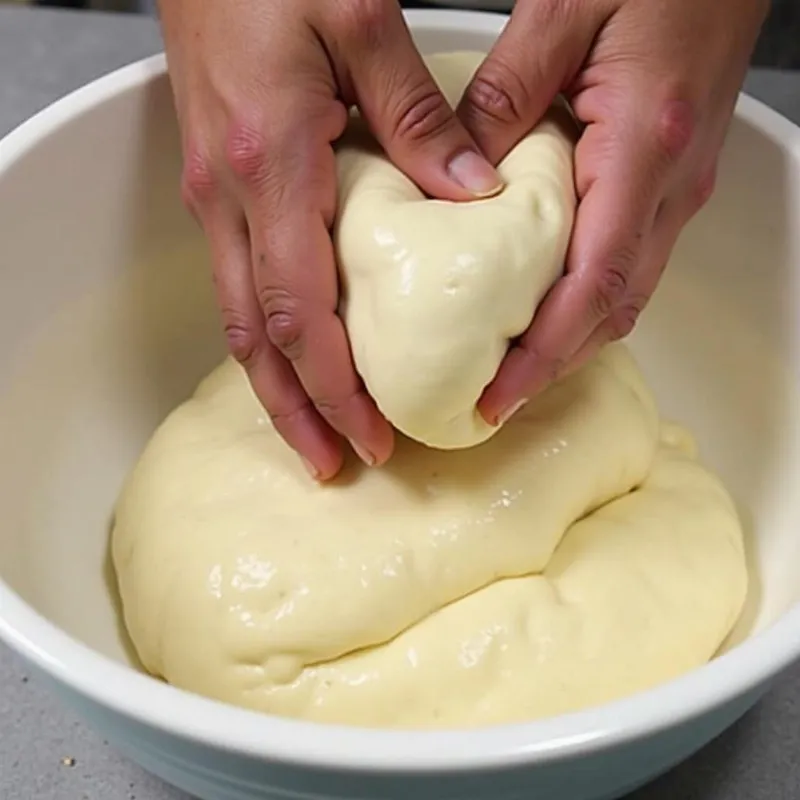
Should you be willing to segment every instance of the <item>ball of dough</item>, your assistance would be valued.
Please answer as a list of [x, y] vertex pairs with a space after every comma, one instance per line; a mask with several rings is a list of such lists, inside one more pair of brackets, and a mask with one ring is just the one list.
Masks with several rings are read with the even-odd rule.
[[[498, 429], [485, 423], [476, 410], [476, 402], [497, 372], [510, 340], [524, 332], [544, 295], [561, 273], [576, 206], [573, 173], [574, 128], [568, 113], [554, 108], [534, 131], [510, 152], [497, 169], [507, 185], [500, 195], [472, 202], [445, 202], [426, 198], [416, 185], [388, 161], [356, 117], [337, 148], [339, 194], [334, 236], [343, 296], [341, 310], [350, 339], [355, 366], [384, 416], [405, 435], [439, 449], [470, 447], [490, 437]], [[484, 55], [473, 52], [430, 56], [428, 64], [448, 100], [455, 105]]]
[[179, 687], [240, 706], [293, 717], [357, 725], [429, 727], [468, 726], [535, 718], [609, 700], [664, 681], [709, 660], [730, 630], [742, 607], [747, 581], [740, 526], [733, 505], [717, 479], [699, 465], [685, 435], [661, 425], [654, 401], [624, 345], [609, 345], [596, 360], [547, 389], [487, 442], [469, 450], [432, 450], [400, 435], [394, 458], [382, 469], [369, 469], [354, 459], [332, 485], [316, 485], [277, 435], [238, 364], [227, 360], [159, 428], [129, 477], [117, 505], [111, 548], [128, 632], [145, 669]]

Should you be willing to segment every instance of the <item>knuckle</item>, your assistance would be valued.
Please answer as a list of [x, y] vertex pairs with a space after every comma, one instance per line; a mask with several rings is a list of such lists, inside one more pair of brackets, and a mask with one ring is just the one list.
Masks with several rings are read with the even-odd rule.
[[717, 171], [716, 164], [713, 164], [710, 168], [706, 170], [694, 184], [691, 195], [690, 204], [693, 210], [698, 210], [707, 204], [713, 195], [716, 187]]
[[252, 186], [253, 192], [257, 193], [266, 208], [270, 209], [271, 223], [277, 227], [284, 222], [293, 200], [297, 200], [292, 195], [296, 193], [296, 189], [287, 176], [292, 173], [289, 158], [280, 171], [271, 168], [266, 169], [258, 186]]
[[227, 133], [225, 141], [225, 156], [227, 164], [233, 174], [246, 184], [253, 184], [260, 183], [263, 178], [269, 153], [265, 137], [259, 125], [255, 124], [251, 121], [244, 121], [238, 120], [231, 124]]
[[652, 124], [651, 137], [655, 145], [669, 162], [677, 161], [683, 156], [693, 141], [695, 128], [695, 113], [693, 107], [688, 101], [681, 99], [670, 99], [661, 103], [658, 108]]
[[546, 382], [554, 382], [563, 372], [566, 366], [566, 361], [563, 357], [545, 352], [538, 344], [524, 336], [517, 345], [527, 365], [527, 372], [535, 377], [537, 373], [541, 373]]
[[222, 315], [224, 332], [228, 350], [235, 360], [245, 366], [252, 363], [258, 351], [261, 341], [257, 325], [233, 308], [222, 308]]
[[389, 5], [385, 0], [347, 0], [338, 4], [338, 25], [340, 36], [346, 41], [356, 41], [363, 47], [370, 49], [376, 49], [384, 41], [388, 17]]
[[298, 426], [302, 426], [315, 412], [310, 400], [306, 399], [299, 407], [293, 407], [285, 410], [278, 406], [266, 407], [267, 413], [277, 432], [293, 449], [298, 441], [297, 432]]
[[454, 116], [446, 102], [434, 85], [420, 85], [407, 92], [404, 99], [398, 106], [393, 116], [393, 129], [398, 139], [414, 142], [421, 142], [436, 138], [454, 125]]
[[259, 292], [259, 301], [263, 310], [266, 323], [266, 334], [269, 341], [290, 361], [295, 361], [301, 358], [305, 349], [306, 329], [298, 299], [285, 290], [272, 287], [266, 287]]
[[520, 118], [517, 106], [510, 92], [492, 75], [483, 74], [476, 77], [471, 83], [467, 92], [467, 100], [472, 107], [484, 115], [501, 122], [515, 122]]
[[348, 408], [350, 408], [359, 397], [359, 391], [353, 391], [346, 395], [337, 397], [333, 396], [327, 397], [316, 397], [312, 398], [313, 405], [323, 416], [325, 419], [335, 423], [341, 421], [341, 418]]
[[502, 124], [515, 124], [521, 121], [523, 108], [527, 105], [526, 98], [527, 92], [518, 77], [498, 60], [487, 59], [480, 71], [470, 83], [465, 93], [465, 98], [471, 110]]
[[289, 361], [296, 361], [301, 358], [304, 348], [304, 327], [296, 312], [291, 310], [283, 310], [274, 312], [267, 316], [266, 327], [269, 340]]
[[634, 329], [643, 308], [644, 303], [635, 303], [631, 302], [618, 310], [610, 317], [610, 341], [614, 341], [622, 339], [628, 336]]
[[205, 204], [216, 196], [218, 188], [218, 181], [210, 158], [204, 149], [194, 145], [188, 147], [185, 155], [181, 180], [181, 193], [184, 204], [193, 211]]
[[[271, 213], [281, 214], [289, 204], [290, 196], [298, 192], [304, 193], [310, 187], [316, 188], [330, 167], [330, 163], [322, 162], [317, 148], [305, 128], [310, 127], [315, 128], [318, 120], [314, 118], [312, 110], [307, 109], [304, 125], [291, 126], [278, 135], [266, 135], [258, 125], [237, 123], [230, 126], [225, 143], [225, 157], [228, 169], [249, 193], [260, 198], [264, 206], [272, 209]], [[294, 112], [288, 112], [286, 116], [292, 116]], [[330, 152], [323, 149], [322, 153]]]
[[625, 297], [628, 286], [628, 275], [630, 274], [633, 257], [627, 251], [615, 258], [612, 263], [598, 274], [591, 296], [591, 312], [598, 320], [609, 316], [619, 305]]
[[[537, 2], [527, 4], [532, 20], [543, 30], [563, 29], [565, 22], [574, 16], [576, 4], [575, 0], [537, 0]], [[583, 12], [584, 8], [578, 9]]]

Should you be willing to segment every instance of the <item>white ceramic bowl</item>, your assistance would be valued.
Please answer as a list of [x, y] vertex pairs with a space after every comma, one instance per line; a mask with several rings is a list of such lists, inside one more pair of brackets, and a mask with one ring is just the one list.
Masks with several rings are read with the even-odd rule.
[[[62, 100], [13, 132], [0, 146], [0, 635], [110, 741], [157, 775], [207, 800], [266, 798], [532, 798], [539, 800], [594, 800], [617, 797], [680, 761], [738, 718], [800, 653], [797, 565], [800, 548], [800, 408], [797, 387], [800, 304], [800, 131], [762, 105], [743, 96], [724, 154], [717, 196], [686, 232], [656, 298], [632, 341], [667, 411], [694, 426], [707, 457], [720, 471], [748, 514], [754, 583], [745, 618], [723, 656], [686, 677], [621, 702], [542, 722], [467, 732], [421, 733], [371, 731], [307, 724], [250, 713], [184, 693], [137, 672], [128, 659], [108, 579], [107, 524], [120, 482], [155, 426], [223, 354], [203, 242], [178, 200], [179, 144], [162, 57], [121, 69]], [[497, 16], [439, 11], [408, 14], [418, 41], [425, 51], [489, 47], [504, 22]]]

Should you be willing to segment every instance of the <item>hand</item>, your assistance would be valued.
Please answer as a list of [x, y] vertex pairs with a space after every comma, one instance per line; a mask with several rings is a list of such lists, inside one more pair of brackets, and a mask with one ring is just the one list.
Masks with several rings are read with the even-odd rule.
[[254, 390], [282, 436], [302, 457], [313, 476], [324, 481], [341, 469], [343, 436], [368, 465], [384, 463], [393, 449], [393, 432], [356, 376], [344, 327], [337, 314], [338, 284], [330, 234], [336, 204], [335, 161], [332, 143], [344, 132], [349, 106], [356, 103], [391, 159], [425, 191], [442, 199], [465, 200], [496, 190], [500, 180], [441, 96], [411, 40], [398, 4], [390, 0], [161, 0], [161, 14], [169, 68], [183, 140], [185, 201], [202, 225], [210, 245], [216, 289], [230, 351], [245, 366]]
[[541, 304], [528, 331], [513, 345], [478, 406], [489, 423], [497, 423], [558, 375], [581, 364], [607, 342], [627, 335], [653, 292], [680, 231], [712, 194], [717, 160], [759, 30], [769, 7], [764, 0], [518, 0], [510, 21], [465, 94], [458, 112], [484, 153], [496, 164], [536, 123], [558, 93], [564, 94], [584, 129], [575, 154], [576, 186], [579, 202], [564, 274]]

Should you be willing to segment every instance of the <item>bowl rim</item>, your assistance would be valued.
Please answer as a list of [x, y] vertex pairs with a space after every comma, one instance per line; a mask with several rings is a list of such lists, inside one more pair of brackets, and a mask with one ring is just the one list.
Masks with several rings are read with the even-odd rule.
[[[417, 731], [365, 729], [280, 718], [231, 706], [177, 689], [89, 648], [46, 619], [0, 579], [0, 639], [34, 666], [78, 697], [175, 738], [242, 756], [302, 766], [350, 771], [404, 773], [459, 772], [547, 763], [615, 747], [689, 721], [743, 697], [755, 696], [778, 674], [800, 658], [800, 603], [788, 610], [775, 623], [708, 664], [670, 682], [611, 703], [544, 720], [470, 730]], [[17, 161], [65, 124], [127, 91], [134, 91], [166, 76], [166, 60], [162, 52], [120, 68], [68, 94], [18, 126], [0, 142], [0, 178]], [[494, 13], [425, 9], [405, 12], [411, 28], [452, 33], [499, 33], [508, 16]], [[800, 161], [800, 128], [759, 101], [742, 93], [735, 114]]]

